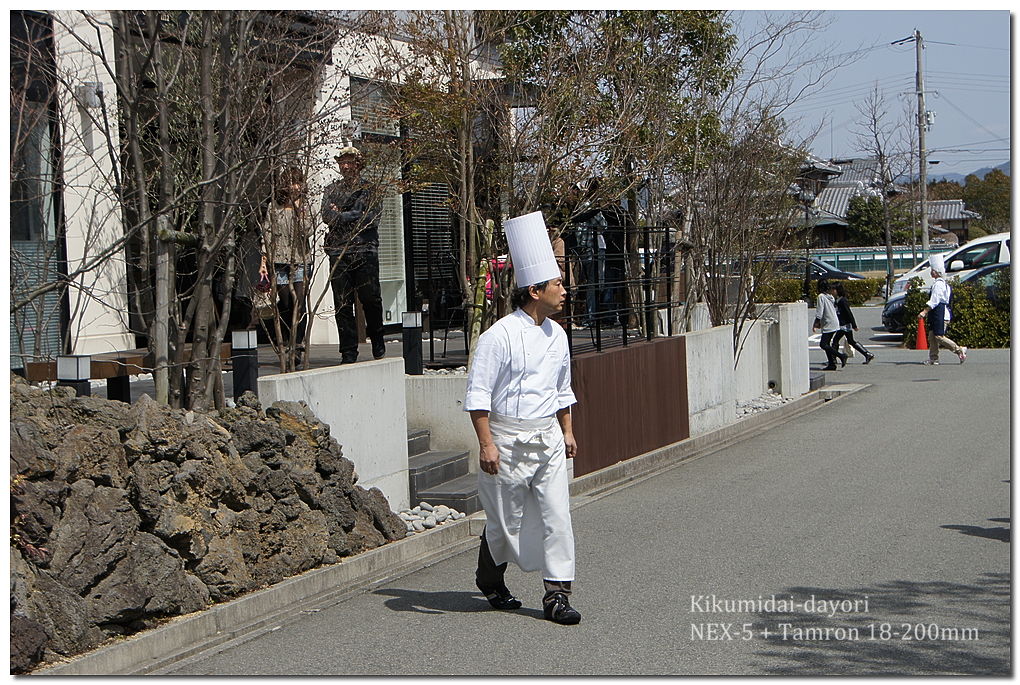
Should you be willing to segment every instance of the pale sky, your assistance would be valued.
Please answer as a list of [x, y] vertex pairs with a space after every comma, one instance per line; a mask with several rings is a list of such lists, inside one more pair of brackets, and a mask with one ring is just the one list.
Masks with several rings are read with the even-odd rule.
[[792, 112], [803, 119], [806, 126], [824, 126], [814, 142], [813, 153], [822, 158], [860, 156], [853, 133], [860, 116], [854, 104], [865, 99], [878, 84], [891, 114], [900, 115], [906, 102], [917, 108], [914, 83], [916, 66], [914, 41], [894, 46], [891, 42], [912, 36], [915, 28], [921, 31], [925, 47], [923, 64], [927, 110], [936, 112], [935, 122], [926, 136], [930, 159], [941, 162], [928, 168], [930, 177], [943, 173], [967, 173], [1006, 162], [1010, 159], [1011, 55], [1010, 29], [1012, 17], [1007, 9], [950, 11], [894, 10], [826, 11], [824, 15], [832, 24], [817, 33], [816, 40], [833, 44], [836, 53], [861, 52], [861, 59], [838, 70], [822, 88], [796, 106]]

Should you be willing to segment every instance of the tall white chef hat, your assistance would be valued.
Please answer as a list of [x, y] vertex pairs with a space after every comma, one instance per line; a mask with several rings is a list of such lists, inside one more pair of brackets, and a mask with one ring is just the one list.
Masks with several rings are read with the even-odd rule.
[[945, 270], [944, 255], [940, 254], [930, 255], [929, 262], [930, 268], [938, 273], [945, 274]]
[[542, 213], [537, 211], [504, 221], [504, 227], [514, 268], [517, 286], [521, 288], [561, 277], [560, 269], [554, 254]]

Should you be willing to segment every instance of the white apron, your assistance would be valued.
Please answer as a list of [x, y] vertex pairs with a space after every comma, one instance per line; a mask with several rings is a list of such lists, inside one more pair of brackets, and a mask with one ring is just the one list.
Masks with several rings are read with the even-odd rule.
[[569, 504], [569, 487], [563, 435], [556, 417], [528, 420], [512, 418], [490, 413], [489, 420], [492, 437], [500, 458], [499, 471], [494, 475], [479, 471], [479, 496], [487, 515], [485, 534], [492, 557], [496, 564], [512, 561], [525, 571], [542, 570], [544, 580], [574, 581], [574, 545]]

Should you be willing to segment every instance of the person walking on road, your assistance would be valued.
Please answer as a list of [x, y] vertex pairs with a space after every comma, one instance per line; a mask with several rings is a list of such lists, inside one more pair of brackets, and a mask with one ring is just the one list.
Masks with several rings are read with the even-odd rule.
[[582, 615], [569, 604], [575, 563], [566, 458], [577, 455], [577, 446], [573, 435], [570, 407], [577, 401], [571, 389], [569, 348], [564, 330], [549, 317], [562, 310], [566, 293], [540, 211], [506, 221], [505, 228], [517, 283], [512, 302], [515, 309], [479, 336], [471, 361], [465, 403], [480, 445], [479, 495], [488, 519], [480, 541], [476, 584], [494, 609], [515, 610], [522, 606], [505, 585], [504, 576], [510, 560], [526, 571], [542, 570], [544, 581], [543, 609], [545, 618], [564, 625], [578, 624]]
[[939, 365], [939, 350], [944, 347], [957, 355], [960, 363], [964, 363], [967, 358], [967, 347], [958, 345], [946, 336], [946, 328], [951, 316], [949, 305], [951, 290], [944, 277], [945, 272], [944, 259], [941, 255], [933, 255], [930, 259], [931, 274], [934, 280], [928, 301], [918, 316], [919, 320], [927, 317], [927, 326], [934, 339], [929, 345], [929, 358], [922, 363], [929, 365]]
[[832, 342], [835, 335], [840, 329], [838, 316], [836, 311], [834, 295], [836, 291], [825, 279], [818, 282], [818, 290], [816, 316], [813, 326], [813, 330], [821, 330], [822, 334], [819, 347], [826, 353], [827, 365], [821, 370], [836, 370], [836, 359], [840, 359], [841, 365], [845, 367], [848, 356], [837, 351]]
[[838, 282], [835, 286], [836, 296], [835, 305], [840, 328], [833, 337], [831, 344], [834, 349], [838, 350], [840, 341], [845, 337], [848, 343], [855, 349], [864, 355], [863, 365], [869, 364], [876, 356], [871, 353], [860, 343], [855, 340], [853, 331], [859, 331], [856, 321], [842, 285]]

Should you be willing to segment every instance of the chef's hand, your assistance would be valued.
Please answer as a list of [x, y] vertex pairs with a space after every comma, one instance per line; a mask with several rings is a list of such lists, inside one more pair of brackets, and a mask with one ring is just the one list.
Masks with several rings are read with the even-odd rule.
[[572, 432], [564, 435], [565, 450], [567, 459], [576, 457], [577, 451], [577, 444]]
[[493, 475], [497, 474], [499, 467], [499, 455], [497, 449], [493, 443], [480, 444], [480, 452], [479, 461], [481, 470], [486, 473]]

